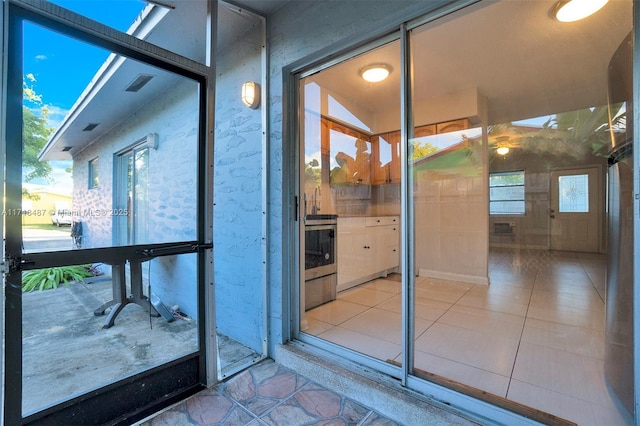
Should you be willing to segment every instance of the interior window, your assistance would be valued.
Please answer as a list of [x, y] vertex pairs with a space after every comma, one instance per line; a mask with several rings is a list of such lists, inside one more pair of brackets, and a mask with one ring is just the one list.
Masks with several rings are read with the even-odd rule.
[[525, 214], [525, 186], [524, 171], [490, 173], [490, 215], [504, 215]]

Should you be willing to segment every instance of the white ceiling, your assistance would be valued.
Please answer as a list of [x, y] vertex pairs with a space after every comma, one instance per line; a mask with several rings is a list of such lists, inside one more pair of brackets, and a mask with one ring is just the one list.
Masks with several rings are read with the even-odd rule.
[[[582, 21], [573, 23], [561, 23], [549, 16], [556, 0], [517, 1], [506, 0], [497, 2], [483, 2], [414, 30], [411, 37], [415, 102], [436, 102], [444, 96], [474, 88], [487, 99], [489, 124], [501, 123], [606, 104], [607, 78], [608, 63], [615, 50], [631, 30], [632, 20], [632, 2], [628, 0], [612, 0], [598, 13]], [[312, 77], [319, 84], [334, 93], [339, 93], [343, 101], [357, 110], [365, 106], [372, 109], [371, 115], [382, 114], [389, 110], [389, 104], [399, 104], [399, 42], [387, 46], [345, 62]], [[367, 64], [383, 62], [391, 65], [394, 70], [388, 80], [376, 84], [366, 83], [359, 76], [359, 70]]]

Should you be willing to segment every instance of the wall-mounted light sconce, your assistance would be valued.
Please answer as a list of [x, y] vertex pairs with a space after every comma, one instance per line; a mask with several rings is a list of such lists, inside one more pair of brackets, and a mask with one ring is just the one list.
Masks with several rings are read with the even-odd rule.
[[390, 74], [392, 69], [389, 65], [385, 64], [373, 64], [365, 67], [360, 70], [360, 75], [365, 81], [373, 83], [382, 81], [386, 79]]
[[503, 146], [496, 149], [497, 154], [504, 156], [511, 150], [507, 147]]
[[565, 0], [558, 2], [552, 10], [552, 16], [561, 22], [574, 22], [585, 18], [595, 13], [608, 3], [608, 0]]
[[258, 83], [249, 81], [242, 84], [242, 93], [241, 97], [244, 104], [250, 108], [255, 109], [259, 107], [260, 101], [260, 86]]

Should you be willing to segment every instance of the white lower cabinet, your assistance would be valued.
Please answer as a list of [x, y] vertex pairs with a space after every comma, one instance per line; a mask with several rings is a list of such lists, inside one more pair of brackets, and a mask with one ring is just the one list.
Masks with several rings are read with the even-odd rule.
[[337, 255], [338, 263], [338, 283], [337, 290], [340, 291], [378, 277], [386, 276], [390, 272], [396, 272], [400, 262], [400, 225], [398, 216], [380, 216], [376, 217], [338, 217]]

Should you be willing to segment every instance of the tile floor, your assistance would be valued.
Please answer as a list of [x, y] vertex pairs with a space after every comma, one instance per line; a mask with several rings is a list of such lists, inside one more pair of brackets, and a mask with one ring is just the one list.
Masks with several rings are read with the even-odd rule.
[[323, 388], [286, 368], [268, 360], [256, 365], [214, 388], [205, 390], [140, 424], [141, 426], [244, 425], [254, 426], [265, 425], [327, 425], [390, 426], [398, 424], [378, 414], [374, 411], [336, 393]]
[[[603, 368], [604, 340], [604, 297], [606, 257], [598, 254], [539, 251], [496, 250], [491, 252], [489, 273], [491, 285], [487, 286], [420, 277], [416, 278], [415, 329], [415, 368], [440, 375], [584, 425], [622, 425], [628, 422], [618, 410], [606, 387]], [[306, 312], [309, 327], [305, 332], [383, 360], [401, 360], [401, 311], [400, 284], [397, 276], [375, 280], [339, 293], [337, 300]]]

